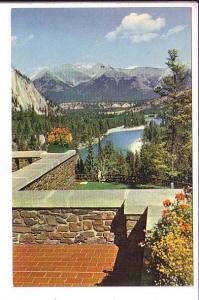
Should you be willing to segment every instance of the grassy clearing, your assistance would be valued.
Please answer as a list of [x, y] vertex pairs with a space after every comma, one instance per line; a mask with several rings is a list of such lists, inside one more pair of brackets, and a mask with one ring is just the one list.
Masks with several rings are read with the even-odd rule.
[[144, 184], [146, 185], [140, 184], [134, 184], [116, 183], [117, 182], [110, 183], [106, 182], [102, 183], [96, 182], [89, 182], [86, 184], [76, 184], [75, 189], [78, 190], [97, 190], [116, 189], [157, 189], [166, 188], [161, 186], [150, 184]]

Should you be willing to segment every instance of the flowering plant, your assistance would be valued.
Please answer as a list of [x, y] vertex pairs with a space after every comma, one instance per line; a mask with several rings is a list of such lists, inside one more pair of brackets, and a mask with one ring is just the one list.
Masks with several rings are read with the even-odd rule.
[[163, 201], [164, 208], [162, 212], [162, 218], [156, 225], [151, 232], [147, 233], [146, 240], [145, 246], [146, 248], [145, 254], [146, 253], [144, 260], [146, 271], [152, 275], [155, 285], [174, 286], [193, 285], [193, 247], [192, 224], [192, 204], [190, 194], [186, 195], [182, 192], [176, 195], [174, 203], [167, 199]]
[[163, 201], [163, 205], [166, 207], [168, 207], [173, 203], [169, 200], [171, 199], [166, 199]]
[[72, 142], [72, 135], [69, 129], [67, 128], [54, 128], [48, 136], [48, 142], [49, 144], [53, 144], [58, 145], [65, 146]]

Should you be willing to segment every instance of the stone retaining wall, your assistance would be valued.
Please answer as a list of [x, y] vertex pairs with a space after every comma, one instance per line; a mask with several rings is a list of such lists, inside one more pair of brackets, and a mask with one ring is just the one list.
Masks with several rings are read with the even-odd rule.
[[12, 158], [12, 172], [14, 172], [29, 165], [30, 164], [39, 160], [41, 158], [37, 157], [39, 158]]
[[74, 189], [75, 183], [75, 166], [77, 162], [78, 157], [79, 156], [75, 155], [63, 163], [53, 169], [49, 172], [38, 179], [24, 188], [23, 190], [61, 190]]
[[13, 242], [16, 243], [57, 244], [64, 243], [68, 244], [81, 243], [115, 243], [118, 245], [126, 241], [128, 232], [131, 232], [140, 218], [140, 215], [133, 215], [126, 217], [123, 212], [123, 207], [118, 209], [66, 209], [62, 208], [58, 209], [13, 209]]

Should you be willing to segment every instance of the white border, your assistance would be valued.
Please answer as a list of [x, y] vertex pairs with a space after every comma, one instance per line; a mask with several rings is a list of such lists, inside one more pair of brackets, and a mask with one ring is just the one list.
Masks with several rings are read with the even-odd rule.
[[[198, 3], [189, 1], [185, 2], [133, 2], [122, 2], [118, 3], [109, 2], [103, 3], [98, 2], [92, 3], [73, 2], [67, 3], [5, 3], [0, 3], [0, 87], [0, 138], [1, 149], [0, 160], [0, 176], [1, 180], [0, 199], [1, 203], [0, 210], [0, 227], [1, 231], [0, 252], [0, 293], [1, 299], [22, 300], [26, 299], [59, 300], [63, 299], [81, 297], [81, 299], [101, 299], [118, 300], [122, 298], [133, 299], [137, 297], [141, 299], [146, 298], [149, 300], [187, 299], [196, 300], [198, 292], [198, 203], [198, 118], [198, 37], [197, 14]], [[12, 241], [11, 237], [12, 233], [11, 216], [11, 178], [9, 170], [11, 170], [11, 106], [10, 102], [11, 80], [10, 67], [11, 63], [10, 56], [10, 39], [11, 35], [10, 20], [10, 8], [27, 8], [84, 7], [122, 7], [192, 7], [192, 55], [193, 101], [193, 155], [194, 201], [194, 242], [195, 282], [194, 287], [184, 288], [147, 287], [111, 288], [39, 288], [12, 288]]]

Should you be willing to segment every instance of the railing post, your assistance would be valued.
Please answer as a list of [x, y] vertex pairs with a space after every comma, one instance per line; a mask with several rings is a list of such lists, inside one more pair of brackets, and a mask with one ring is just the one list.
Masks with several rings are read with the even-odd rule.
[[15, 161], [17, 169], [18, 171], [20, 169], [20, 165], [19, 158], [15, 158]]
[[171, 189], [174, 189], [174, 182], [171, 182]]

